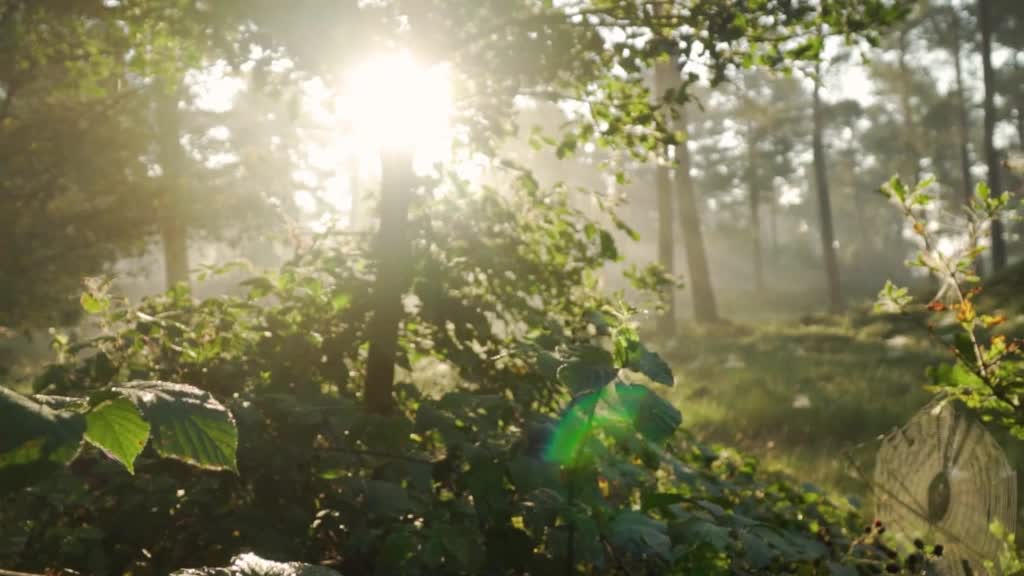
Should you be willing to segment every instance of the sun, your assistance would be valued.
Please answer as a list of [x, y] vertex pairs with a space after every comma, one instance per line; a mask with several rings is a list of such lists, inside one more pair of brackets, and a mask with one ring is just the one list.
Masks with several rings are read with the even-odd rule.
[[449, 66], [442, 64], [427, 66], [420, 63], [407, 51], [370, 56], [344, 74], [344, 88], [337, 102], [338, 109], [349, 121], [356, 147], [381, 152], [392, 150], [403, 150], [414, 154], [418, 164], [442, 161], [449, 155], [453, 136], [452, 129], [453, 102], [451, 70]]

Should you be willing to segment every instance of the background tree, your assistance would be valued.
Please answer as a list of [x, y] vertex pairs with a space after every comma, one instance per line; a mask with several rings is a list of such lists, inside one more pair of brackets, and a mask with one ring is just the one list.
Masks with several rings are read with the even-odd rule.
[[830, 312], [839, 313], [844, 309], [832, 216], [831, 199], [829, 190], [827, 161], [824, 139], [825, 123], [823, 107], [820, 94], [823, 81], [821, 75], [822, 69], [819, 64], [815, 69], [813, 79], [814, 83], [813, 94], [813, 127], [812, 142], [815, 182], [819, 215], [820, 233], [826, 283], [829, 299]]
[[[984, 146], [987, 169], [987, 178], [989, 186], [998, 193], [1002, 191], [1001, 160], [995, 141], [995, 132], [997, 120], [995, 107], [996, 75], [992, 62], [993, 44], [992, 40], [994, 21], [993, 7], [990, 0], [978, 0], [978, 26], [981, 39], [980, 48], [982, 63], [984, 87]], [[1003, 221], [998, 218], [991, 223], [991, 243], [993, 271], [998, 273], [1005, 268], [1008, 258]]]

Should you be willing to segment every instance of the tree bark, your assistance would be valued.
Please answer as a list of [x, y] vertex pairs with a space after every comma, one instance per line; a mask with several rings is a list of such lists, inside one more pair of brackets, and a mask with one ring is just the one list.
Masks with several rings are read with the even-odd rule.
[[[1024, 87], [1018, 87], [1016, 101], [1016, 115], [1018, 146], [1024, 152]], [[1020, 78], [1022, 70], [1020, 66], [1021, 54], [1021, 50], [1015, 50], [1013, 57], [1015, 76]]]
[[[658, 261], [668, 274], [674, 274], [675, 268], [672, 193], [669, 168], [666, 164], [667, 148], [659, 156], [659, 163], [656, 169], [656, 188], [658, 212]], [[674, 337], [676, 329], [675, 290], [670, 287], [663, 296], [666, 309], [658, 320], [657, 331], [661, 337]], [[677, 84], [675, 80], [676, 72], [672, 60], [655, 64], [654, 93], [657, 98], [664, 98], [665, 94]]]
[[916, 185], [920, 180], [920, 156], [917, 129], [917, 125], [913, 115], [913, 108], [911, 104], [911, 92], [912, 74], [906, 61], [908, 27], [904, 27], [899, 34], [898, 64], [901, 78], [900, 85], [900, 101], [901, 111], [904, 127], [904, 144], [906, 148], [907, 162], [909, 169], [905, 177], [910, 179], [911, 185]]
[[186, 157], [180, 141], [180, 119], [178, 107], [178, 93], [176, 89], [172, 93], [160, 95], [157, 107], [157, 118], [159, 145], [159, 160], [162, 171], [161, 180], [163, 188], [163, 209], [159, 217], [159, 225], [165, 261], [165, 287], [169, 290], [180, 283], [189, 284], [189, 263], [187, 235], [188, 231], [184, 213], [186, 206], [182, 196], [186, 191], [185, 179], [187, 166]]
[[954, 62], [956, 99], [958, 115], [959, 147], [961, 167], [962, 189], [963, 201], [965, 205], [969, 204], [973, 195], [973, 186], [970, 168], [971, 164], [969, 149], [969, 123], [962, 69], [962, 35], [959, 12], [954, 6], [951, 10], [952, 18], [952, 41], [951, 56]]
[[755, 133], [752, 123], [748, 122], [746, 134], [747, 146], [747, 174], [751, 243], [753, 272], [756, 291], [760, 293], [764, 289], [763, 270], [763, 261], [761, 235], [760, 200], [761, 194], [756, 164]]
[[[687, 260], [694, 315], [696, 322], [704, 324], [715, 323], [720, 321], [710, 276], [701, 224], [701, 217], [696, 197], [691, 171], [691, 160], [687, 139], [675, 146], [676, 164], [677, 207]], [[679, 117], [676, 127], [677, 131], [688, 135], [687, 109], [683, 106], [679, 111]]]
[[841, 291], [840, 276], [835, 246], [834, 232], [828, 183], [827, 168], [823, 138], [824, 122], [820, 93], [821, 83], [821, 71], [819, 63], [815, 71], [813, 98], [813, 156], [819, 211], [821, 239], [829, 301], [830, 311], [837, 314], [843, 312], [844, 308]]
[[360, 225], [360, 212], [361, 208], [360, 187], [360, 162], [358, 156], [353, 153], [348, 162], [349, 174], [350, 201], [348, 226], [349, 230], [354, 232], [358, 231]]
[[410, 279], [411, 239], [408, 234], [408, 213], [413, 191], [412, 154], [403, 152], [386, 152], [381, 155], [382, 177], [379, 213], [380, 223], [376, 241], [376, 268], [371, 317], [367, 328], [369, 343], [366, 378], [364, 385], [364, 403], [371, 413], [388, 414], [394, 407], [393, 391], [400, 322], [403, 314], [402, 295], [406, 292]]
[[[984, 101], [984, 135], [986, 159], [988, 170], [988, 184], [993, 194], [1002, 194], [999, 153], [995, 146], [994, 137], [996, 121], [996, 112], [994, 103], [995, 91], [995, 75], [991, 60], [992, 42], [991, 0], [978, 0], [978, 18], [982, 44], [981, 45], [985, 94]], [[1007, 250], [1004, 234], [1004, 225], [1000, 219], [995, 219], [991, 227], [991, 250], [993, 271], [998, 272], [1005, 268], [1007, 261]]]

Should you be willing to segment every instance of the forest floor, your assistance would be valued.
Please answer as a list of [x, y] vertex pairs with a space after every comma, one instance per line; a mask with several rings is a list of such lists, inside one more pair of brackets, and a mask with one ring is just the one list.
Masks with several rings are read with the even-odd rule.
[[868, 486], [853, 472], [850, 457], [864, 470], [869, 472], [878, 437], [899, 426], [929, 401], [930, 395], [922, 389], [927, 380], [926, 368], [942, 360], [942, 350], [921, 327], [909, 326], [900, 319], [878, 319], [863, 324], [844, 317], [833, 322], [823, 319], [747, 327], [718, 328], [693, 333], [682, 340], [687, 343], [670, 355], [677, 372], [677, 385], [671, 396], [684, 415], [684, 423], [700, 440], [736, 447], [797, 478], [860, 497], [868, 493]]
[[[700, 440], [736, 448], [757, 457], [768, 466], [797, 478], [864, 500], [870, 500], [870, 481], [880, 437], [905, 423], [933, 397], [924, 388], [929, 382], [928, 367], [951, 361], [950, 354], [926, 327], [928, 319], [919, 314], [904, 316], [870, 314], [868, 306], [859, 306], [843, 317], [815, 317], [794, 321], [690, 329], [672, 350], [664, 350], [676, 370], [677, 384], [670, 396], [683, 413], [684, 425]], [[1016, 266], [990, 284], [981, 300], [982, 306], [995, 306], [1010, 318], [1013, 332], [1024, 333], [1024, 265]], [[1003, 442], [1011, 461], [1024, 462], [1024, 446], [1019, 442]], [[951, 325], [938, 331], [957, 329]]]

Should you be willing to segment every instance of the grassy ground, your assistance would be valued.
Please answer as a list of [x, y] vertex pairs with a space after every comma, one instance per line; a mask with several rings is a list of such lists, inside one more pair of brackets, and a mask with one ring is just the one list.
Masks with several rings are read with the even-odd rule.
[[[877, 316], [869, 313], [869, 305], [861, 305], [844, 317], [823, 317], [785, 320], [755, 319], [756, 326], [736, 325], [706, 329], [693, 328], [664, 351], [676, 370], [678, 386], [671, 393], [689, 429], [703, 440], [736, 447], [761, 458], [764, 463], [804, 480], [867, 500], [871, 487], [858, 477], [857, 468], [870, 477], [880, 436], [903, 424], [932, 398], [922, 387], [928, 382], [926, 368], [951, 360], [948, 352], [927, 332], [925, 316]], [[986, 281], [979, 303], [983, 310], [1001, 312], [1009, 319], [1003, 329], [1018, 336], [1024, 332], [1024, 264], [1019, 264]], [[1024, 444], [993, 429], [1012, 462], [1024, 465]], [[918, 301], [927, 301], [931, 293], [919, 286]], [[938, 332], [957, 329], [949, 325]]]
[[691, 332], [670, 357], [677, 370], [677, 385], [672, 394], [689, 428], [704, 440], [735, 446], [761, 458], [771, 467], [782, 469], [798, 478], [861, 497], [868, 495], [868, 487], [852, 473], [845, 450], [866, 470], [870, 470], [879, 436], [902, 424], [931, 398], [923, 389], [926, 367], [943, 359], [943, 352], [913, 318], [874, 318], [858, 315], [840, 320], [819, 319], [748, 327], [733, 327]]

